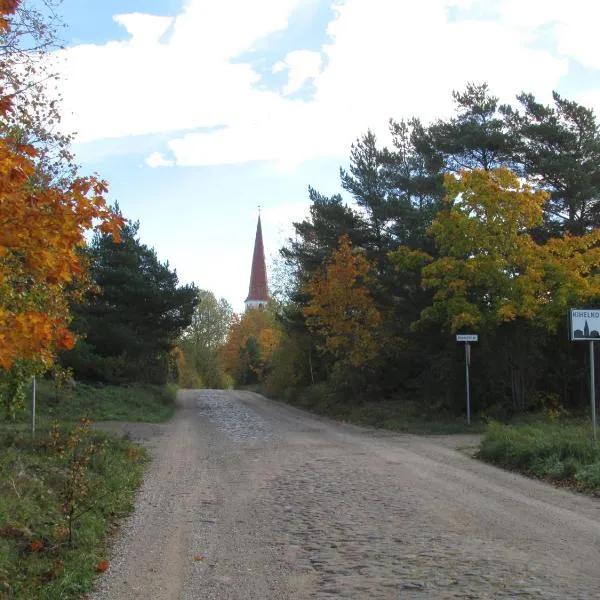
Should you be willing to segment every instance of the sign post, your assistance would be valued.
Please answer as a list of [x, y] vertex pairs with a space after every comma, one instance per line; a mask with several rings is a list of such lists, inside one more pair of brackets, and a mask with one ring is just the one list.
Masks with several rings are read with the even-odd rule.
[[34, 375], [33, 379], [32, 392], [32, 437], [35, 438], [36, 416], [36, 379]]
[[590, 363], [590, 396], [591, 402], [592, 424], [592, 437], [595, 442], [596, 440], [596, 412], [595, 389], [595, 373], [594, 350], [594, 341], [589, 341]]
[[478, 335], [474, 334], [457, 334], [456, 338], [457, 342], [464, 342], [465, 346], [465, 370], [466, 392], [467, 423], [470, 425], [471, 419], [470, 392], [470, 379], [469, 375], [470, 357], [470, 342], [478, 342]]
[[571, 341], [589, 341], [590, 373], [590, 395], [592, 426], [592, 439], [596, 442], [596, 411], [595, 388], [595, 356], [594, 341], [600, 340], [600, 309], [571, 309], [569, 315], [569, 335]]

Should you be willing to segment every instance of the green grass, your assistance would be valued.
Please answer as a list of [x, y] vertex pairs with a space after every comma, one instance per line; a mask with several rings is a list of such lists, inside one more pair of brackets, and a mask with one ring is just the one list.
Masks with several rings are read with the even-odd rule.
[[406, 433], [425, 435], [445, 435], [465, 433], [482, 433], [485, 429], [485, 424], [475, 419], [468, 425], [465, 416], [458, 417], [448, 414], [423, 411], [417, 403], [403, 400], [384, 400], [357, 404], [349, 401], [341, 402], [337, 401], [326, 385], [322, 384], [293, 393], [285, 393], [283, 397], [271, 394], [255, 387], [255, 391], [265, 394], [273, 399], [282, 401], [311, 412], [337, 420], [363, 426], [372, 427]]
[[408, 433], [427, 435], [445, 435], [465, 433], [479, 433], [485, 430], [485, 425], [481, 422], [473, 419], [469, 426], [466, 421], [466, 416], [457, 417], [448, 415], [419, 414], [416, 406], [397, 401], [383, 401], [379, 402], [367, 403], [362, 405], [345, 409], [346, 416], [345, 420], [361, 425]]
[[483, 459], [505, 468], [522, 472], [528, 475], [542, 478], [598, 494], [600, 493], [600, 442], [591, 441], [591, 425], [584, 423], [538, 422], [533, 424], [507, 425], [493, 422], [488, 425], [487, 431], [481, 445], [479, 456]]
[[[82, 496], [77, 511], [82, 513], [73, 523], [73, 540], [68, 540], [68, 520], [63, 510], [69, 461], [68, 450], [61, 455], [48, 432], [39, 432], [35, 439], [6, 426], [0, 433], [0, 598], [59, 600], [78, 599], [90, 589], [100, 561], [106, 559], [107, 543], [119, 520], [131, 510], [134, 494], [141, 482], [147, 460], [145, 452], [130, 442], [92, 429], [77, 447], [79, 452], [84, 452], [92, 442], [100, 448], [91, 458], [82, 484], [76, 486]], [[63, 437], [58, 447], [68, 448]]]
[[[27, 399], [28, 408], [13, 422], [0, 421], [0, 599], [28, 599], [61, 600], [78, 599], [90, 589], [100, 561], [106, 559], [106, 545], [119, 520], [132, 509], [133, 495], [141, 482], [147, 460], [146, 452], [129, 441], [92, 429], [78, 445], [78, 455], [82, 457], [91, 443], [102, 449], [92, 455], [83, 477], [74, 487], [83, 495], [80, 505], [83, 513], [74, 521], [72, 544], [68, 538], [68, 520], [63, 509], [69, 475], [68, 438], [63, 436], [60, 446], [52, 442], [51, 427], [56, 422], [63, 431], [73, 430], [82, 416], [94, 421], [113, 420], [160, 422], [168, 420], [174, 414], [176, 387], [137, 385], [126, 387], [94, 386], [78, 383], [72, 388], [56, 388], [52, 382], [41, 380], [37, 384], [36, 419], [36, 438], [31, 437], [31, 394]], [[61, 455], [57, 447], [66, 448]]]
[[[155, 386], [138, 384], [129, 386], [93, 386], [77, 382], [74, 388], [56, 388], [52, 382], [43, 380], [37, 383], [36, 398], [36, 413], [40, 423], [56, 421], [75, 421], [84, 415], [94, 421], [118, 420], [127, 421], [162, 422], [169, 420], [174, 413], [176, 386]], [[28, 410], [19, 417], [20, 421], [29, 421], [31, 416], [31, 394], [27, 397]]]

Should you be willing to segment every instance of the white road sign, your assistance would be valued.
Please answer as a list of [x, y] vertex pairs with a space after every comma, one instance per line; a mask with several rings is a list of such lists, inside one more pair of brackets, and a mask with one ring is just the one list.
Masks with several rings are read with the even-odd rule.
[[570, 339], [574, 341], [584, 341], [589, 340], [596, 341], [600, 341], [600, 309], [571, 309], [570, 314]]
[[456, 341], [461, 342], [477, 342], [478, 340], [478, 335], [476, 334], [457, 334], [456, 337]]

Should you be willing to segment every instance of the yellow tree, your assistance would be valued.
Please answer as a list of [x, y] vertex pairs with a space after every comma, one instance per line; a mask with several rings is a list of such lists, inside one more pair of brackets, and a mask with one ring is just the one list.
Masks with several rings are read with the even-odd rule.
[[218, 355], [223, 364], [225, 371], [239, 383], [248, 383], [254, 381], [263, 381], [269, 366], [270, 359], [281, 340], [281, 331], [276, 322], [273, 313], [269, 310], [250, 309], [240, 316], [235, 315], [225, 344], [218, 350]]
[[311, 297], [303, 311], [310, 329], [322, 335], [324, 340], [320, 350], [331, 355], [341, 364], [347, 364], [354, 367], [364, 366], [377, 357], [380, 348], [378, 337], [381, 315], [376, 306], [370, 291], [375, 283], [371, 273], [373, 267], [360, 251], [354, 251], [347, 235], [341, 235], [339, 242], [339, 246], [323, 269], [315, 274], [303, 289]]
[[462, 172], [458, 178], [447, 174], [445, 181], [445, 206], [430, 228], [440, 256], [422, 269], [423, 285], [435, 291], [433, 305], [422, 312], [422, 318], [445, 322], [452, 332], [468, 327], [477, 329], [521, 318], [532, 320], [552, 331], [564, 317], [568, 307], [595, 297], [600, 292], [600, 282], [597, 271], [600, 266], [600, 232], [596, 230], [580, 237], [565, 236], [552, 239], [544, 244], [537, 244], [528, 231], [542, 223], [543, 207], [549, 195], [520, 181], [516, 175], [505, 168], [491, 171], [475, 170]]
[[[483, 340], [499, 342], [494, 357], [495, 372], [500, 374], [499, 383], [509, 385], [514, 406], [522, 411], [527, 406], [540, 374], [535, 364], [541, 346], [565, 321], [568, 308], [600, 300], [600, 230], [595, 230], [578, 237], [565, 235], [542, 244], [536, 242], [528, 232], [542, 223], [543, 209], [547, 194], [524, 183], [506, 168], [493, 171], [475, 170], [461, 173], [458, 178], [448, 175], [445, 181], [446, 190], [445, 205], [430, 228], [440, 255], [422, 268], [422, 284], [434, 292], [432, 305], [422, 311], [418, 325], [427, 321], [440, 324], [452, 332], [464, 330], [488, 333]], [[423, 257], [402, 249], [394, 254], [398, 265], [425, 262]]]

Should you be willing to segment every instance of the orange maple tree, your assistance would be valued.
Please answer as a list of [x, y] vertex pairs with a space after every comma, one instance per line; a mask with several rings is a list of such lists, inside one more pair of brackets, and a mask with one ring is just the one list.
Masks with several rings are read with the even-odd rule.
[[342, 235], [339, 242], [339, 247], [332, 255], [325, 268], [318, 272], [303, 288], [310, 297], [310, 301], [303, 311], [310, 329], [324, 335], [324, 342], [321, 346], [321, 350], [334, 356], [339, 362], [348, 364], [354, 367], [360, 367], [368, 363], [376, 357], [379, 351], [377, 334], [382, 319], [369, 289], [374, 285], [374, 279], [371, 274], [372, 266], [360, 251], [354, 251], [348, 235]]
[[[68, 301], [87, 286], [86, 268], [80, 249], [85, 243], [84, 233], [92, 228], [111, 234], [117, 239], [124, 219], [111, 211], [104, 198], [107, 188], [106, 183], [93, 177], [78, 177], [65, 186], [35, 187], [34, 182], [37, 152], [32, 146], [18, 144], [7, 136], [0, 136], [0, 368], [7, 370], [17, 361], [31, 361], [47, 367], [52, 363], [57, 349], [73, 347], [74, 337], [68, 328], [70, 320]], [[10, 16], [18, 6], [17, 0], [0, 0], [0, 31], [6, 31], [10, 26]], [[0, 89], [0, 118], [6, 117], [12, 109], [12, 99]]]

